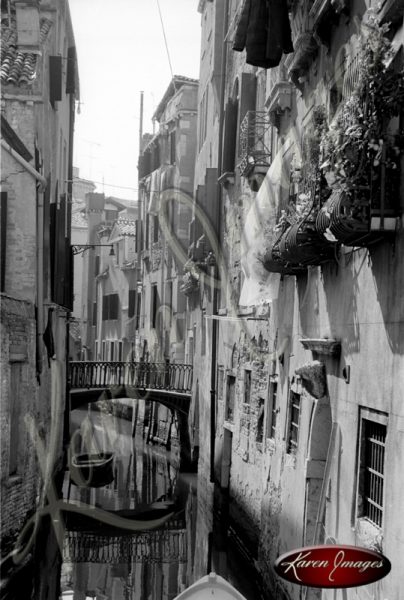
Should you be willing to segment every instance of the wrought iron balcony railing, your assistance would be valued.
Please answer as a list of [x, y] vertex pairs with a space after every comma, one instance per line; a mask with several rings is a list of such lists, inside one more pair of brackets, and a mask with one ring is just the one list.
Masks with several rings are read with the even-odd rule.
[[239, 168], [242, 176], [247, 177], [258, 168], [264, 170], [269, 169], [271, 158], [271, 151], [269, 144], [271, 129], [271, 124], [270, 119], [267, 113], [262, 111], [248, 111], [245, 116], [240, 126], [240, 159]]
[[103, 389], [113, 386], [127, 386], [142, 389], [153, 389], [186, 393], [191, 393], [193, 369], [192, 365], [182, 364], [134, 362], [79, 361], [71, 361], [69, 365], [70, 369], [69, 377], [70, 389], [98, 388]]

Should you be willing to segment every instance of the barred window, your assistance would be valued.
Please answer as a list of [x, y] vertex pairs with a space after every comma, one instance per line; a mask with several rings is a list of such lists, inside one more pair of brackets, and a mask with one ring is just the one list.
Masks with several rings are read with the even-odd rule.
[[277, 380], [271, 380], [269, 386], [269, 392], [266, 429], [266, 437], [275, 439], [275, 434], [277, 422], [277, 415], [279, 411], [277, 402], [278, 384]]
[[360, 439], [360, 464], [357, 506], [358, 504], [358, 516], [365, 518], [378, 527], [382, 527], [384, 506], [384, 481], [385, 459], [385, 448], [387, 429], [386, 423], [377, 422], [367, 418], [362, 418], [361, 422]]
[[250, 403], [251, 395], [251, 370], [245, 370], [244, 379], [244, 401], [245, 405]]
[[226, 400], [225, 411], [225, 419], [229, 421], [233, 421], [234, 415], [235, 398], [235, 394], [236, 378], [233, 376], [228, 376], [227, 379]]
[[287, 452], [292, 453], [297, 450], [299, 434], [300, 410], [301, 402], [301, 398], [300, 394], [291, 391], [289, 401], [289, 426], [288, 447]]

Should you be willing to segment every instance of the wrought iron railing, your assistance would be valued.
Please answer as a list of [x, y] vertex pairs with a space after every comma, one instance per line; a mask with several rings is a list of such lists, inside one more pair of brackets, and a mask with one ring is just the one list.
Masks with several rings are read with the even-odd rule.
[[116, 385], [122, 385], [142, 389], [153, 389], [171, 391], [182, 393], [190, 393], [192, 386], [193, 365], [181, 364], [134, 362], [79, 361], [71, 361], [69, 364], [70, 368], [69, 377], [70, 389], [99, 388], [105, 388]]
[[271, 124], [269, 116], [266, 112], [260, 111], [248, 111], [245, 116], [240, 126], [240, 159], [239, 168], [242, 176], [247, 177], [257, 168], [267, 169], [270, 165], [271, 155], [270, 142]]
[[103, 535], [81, 531], [68, 531], [64, 540], [63, 557], [66, 562], [81, 563], [105, 563], [109, 564], [124, 563], [130, 560], [137, 563], [185, 563], [187, 559], [187, 549], [186, 530], [165, 530], [147, 531], [133, 535]]

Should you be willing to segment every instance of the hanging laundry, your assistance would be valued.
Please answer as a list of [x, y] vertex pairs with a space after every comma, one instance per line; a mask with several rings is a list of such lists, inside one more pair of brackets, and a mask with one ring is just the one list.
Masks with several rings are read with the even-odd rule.
[[246, 62], [251, 65], [268, 69], [279, 65], [282, 55], [293, 52], [293, 48], [287, 3], [287, 0], [245, 0], [237, 27], [232, 48], [236, 51], [242, 51], [246, 48]]

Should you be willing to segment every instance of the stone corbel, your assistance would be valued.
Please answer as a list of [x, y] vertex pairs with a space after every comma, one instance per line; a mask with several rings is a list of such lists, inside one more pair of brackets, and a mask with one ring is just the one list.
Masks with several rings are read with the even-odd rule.
[[312, 396], [317, 399], [323, 398], [327, 393], [327, 383], [324, 363], [317, 361], [313, 361], [301, 366], [295, 370], [295, 373], [301, 380], [302, 385], [307, 392]]
[[290, 81], [280, 81], [275, 84], [267, 101], [266, 105], [271, 123], [279, 130], [280, 122], [280, 116], [285, 113], [286, 110], [291, 110], [292, 106], [292, 97], [293, 87]]

